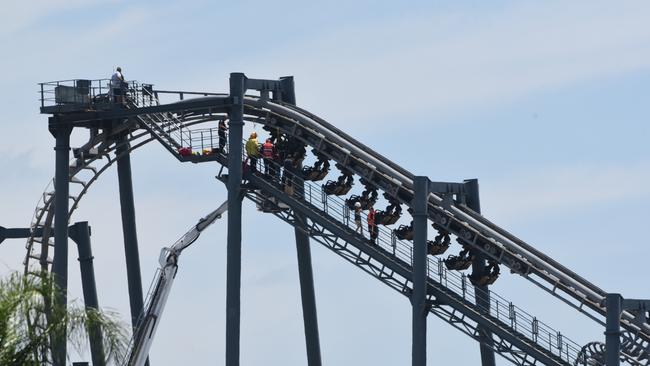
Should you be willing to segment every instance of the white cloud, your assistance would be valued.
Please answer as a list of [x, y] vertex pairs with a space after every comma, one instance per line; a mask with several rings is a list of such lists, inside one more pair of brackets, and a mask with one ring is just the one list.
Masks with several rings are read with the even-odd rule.
[[0, 35], [5, 36], [11, 36], [14, 32], [23, 30], [34, 27], [36, 23], [52, 15], [62, 16], [66, 11], [76, 9], [87, 7], [103, 3], [116, 3], [119, 1], [111, 0], [32, 0], [30, 1], [5, 1], [2, 5], [2, 12], [0, 12]]
[[301, 104], [331, 116], [340, 123], [361, 119], [367, 121], [384, 113], [443, 112], [456, 109], [491, 106], [509, 102], [523, 96], [577, 83], [650, 68], [650, 29], [647, 25], [650, 7], [646, 2], [615, 3], [563, 2], [554, 5], [535, 3], [520, 4], [482, 15], [449, 13], [425, 14], [405, 19], [375, 21], [333, 30], [318, 38], [299, 43], [280, 45], [274, 54], [250, 60], [245, 68], [241, 68], [241, 60], [225, 65], [235, 69], [245, 69], [250, 76], [296, 74]]
[[626, 164], [602, 164], [551, 166], [505, 174], [495, 179], [482, 180], [482, 199], [486, 217], [497, 217], [501, 220], [512, 220], [548, 216], [554, 212], [584, 210], [595, 205], [624, 201], [628, 199], [650, 197], [650, 162]]
[[[13, 58], [0, 62], [4, 69], [16, 70], [4, 79], [23, 84], [46, 74], [48, 78], [96, 75], [99, 66], [123, 59], [150, 47], [169, 50], [169, 59], [145, 59], [141, 65], [172, 70], [151, 81], [171, 90], [180, 85], [183, 89], [214, 90], [216, 85], [227, 87], [227, 72], [243, 70], [252, 78], [295, 74], [300, 104], [340, 126], [358, 120], [368, 121], [382, 112], [394, 116], [409, 112], [436, 112], [503, 104], [525, 95], [647, 68], [650, 63], [650, 29], [646, 25], [648, 10], [646, 3], [529, 3], [481, 14], [437, 13], [402, 19], [365, 20], [359, 24], [320, 32], [320, 36], [303, 41], [275, 40], [272, 32], [260, 34], [258, 42], [277, 44], [268, 52], [246, 60], [238, 51], [254, 53], [257, 45], [248, 42], [248, 50], [220, 49], [219, 37], [233, 37], [222, 29], [198, 38], [203, 47], [217, 49], [220, 58], [196, 54], [194, 67], [174, 71], [175, 53], [184, 51], [169, 45], [186, 45], [169, 32], [169, 43], [151, 46], [149, 34], [165, 24], [156, 21], [156, 9], [127, 8], [109, 22], [96, 22], [71, 43], [57, 44], [53, 40], [70, 36], [78, 30], [58, 30], [48, 37], [43, 53], [56, 56], [46, 62], [32, 55], [40, 30], [36, 28], [11, 42]], [[368, 361], [367, 354], [386, 364], [386, 357], [408, 359], [408, 301], [318, 246], [314, 256], [324, 356], [343, 364], [353, 356]], [[291, 252], [292, 231], [265, 217], [246, 222], [250, 231], [244, 239], [245, 268], [243, 275], [244, 296], [251, 301], [245, 311], [243, 349], [255, 352], [252, 342], [267, 341], [260, 356], [274, 353], [281, 360], [279, 349], [304, 357], [297, 292], [295, 253]], [[550, 211], [648, 196], [650, 164], [554, 167], [510, 174], [495, 180], [481, 180], [483, 202], [487, 216], [511, 219], [527, 215], [547, 215]], [[156, 266], [158, 251], [185, 230], [186, 226], [211, 208], [207, 197], [221, 198], [225, 189], [197, 173], [197, 166], [180, 166], [161, 150], [137, 153], [133, 159], [143, 282], [146, 287]], [[199, 359], [213, 361], [223, 356], [225, 229], [216, 226], [187, 255], [153, 354], [160, 360], [176, 352], [175, 344], [200, 349]], [[37, 116], [35, 99], [29, 114], [24, 109], [3, 118], [0, 151], [2, 171], [21, 171], [20, 176], [5, 175], [0, 183], [3, 194], [0, 209], [0, 225], [27, 225], [36, 199], [53, 171], [53, 139], [45, 130], [45, 116]], [[91, 221], [101, 304], [117, 308], [129, 317], [115, 172], [113, 168], [89, 193], [74, 219]], [[64, 1], [22, 6], [18, 12], [7, 11], [0, 21], [2, 35], [27, 29], [55, 8], [83, 6], [81, 1]], [[444, 326], [444, 332], [431, 331], [431, 339], [442, 338], [430, 349], [453, 347], [471, 362], [478, 359], [476, 346]], [[8, 266], [19, 269], [24, 252], [21, 242], [4, 242], [0, 247], [0, 274]], [[125, 48], [118, 38], [131, 31], [143, 48]], [[2, 100], [22, 99], [36, 89], [30, 86]], [[175, 330], [182, 325], [195, 335], [179, 341]], [[78, 269], [71, 267], [71, 283], [79, 298]], [[252, 335], [263, 321], [273, 336]], [[259, 239], [264, 235], [273, 235], [285, 247]], [[276, 316], [291, 321], [287, 330], [278, 327]], [[77, 59], [81, 43], [86, 57]], [[70, 266], [77, 262], [71, 250]], [[379, 339], [381, 334], [390, 334], [386, 340]]]

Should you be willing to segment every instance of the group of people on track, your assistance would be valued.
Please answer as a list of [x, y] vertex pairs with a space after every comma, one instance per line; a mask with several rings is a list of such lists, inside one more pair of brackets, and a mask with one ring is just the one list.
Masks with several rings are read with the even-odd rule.
[[274, 142], [274, 138], [267, 138], [263, 144], [259, 143], [256, 132], [252, 132], [249, 137], [245, 145], [245, 149], [247, 156], [248, 167], [252, 173], [258, 172], [258, 160], [262, 159], [264, 176], [268, 177], [272, 177], [281, 182], [284, 191], [288, 194], [293, 195], [295, 191], [295, 177], [299, 175], [302, 163], [304, 159], [304, 151], [301, 153], [300, 149], [289, 149], [290, 145], [283, 140]]
[[[258, 159], [263, 158], [264, 175], [276, 178], [281, 181], [284, 191], [293, 196], [295, 192], [294, 178], [299, 172], [304, 156], [304, 150], [301, 154], [300, 148], [294, 151], [286, 149], [290, 144], [282, 144], [280, 140], [275, 145], [273, 136], [266, 139], [262, 145], [258, 142], [256, 132], [252, 132], [247, 140], [245, 148], [248, 159], [248, 165], [251, 172], [256, 172]], [[121, 67], [117, 67], [110, 80], [111, 86], [110, 90], [112, 98], [115, 103], [123, 103], [126, 83]], [[375, 209], [370, 205], [367, 216], [367, 225], [371, 243], [375, 245], [377, 237], [377, 226], [375, 220]], [[218, 125], [218, 151], [225, 152], [228, 126], [223, 118]], [[363, 229], [361, 215], [362, 210], [360, 202], [356, 202], [354, 212], [355, 231], [363, 236]], [[284, 173], [280, 174], [282, 168]], [[276, 145], [285, 145], [279, 147]]]
[[[290, 195], [298, 194], [299, 196], [302, 192], [296, 192], [296, 183], [295, 178], [299, 176], [304, 158], [304, 147], [302, 153], [300, 149], [290, 149], [291, 145], [288, 141], [280, 140], [275, 143], [273, 138], [267, 138], [264, 143], [260, 143], [257, 138], [258, 136], [256, 132], [252, 132], [249, 137], [245, 145], [245, 149], [248, 163], [248, 169], [254, 173], [258, 171], [258, 162], [261, 158], [263, 162], [264, 176], [274, 178], [280, 181], [285, 192]], [[375, 216], [374, 206], [368, 207], [367, 222], [367, 226], [371, 244], [376, 244], [378, 233]], [[363, 230], [361, 214], [363, 210], [360, 202], [356, 202], [354, 207], [354, 221], [356, 226], [355, 231], [363, 236]]]
[[[376, 244], [378, 233], [376, 222], [376, 212], [372, 204], [368, 209], [367, 219], [367, 223], [370, 240], [370, 244]], [[356, 202], [354, 206], [354, 219], [356, 227], [355, 231], [363, 236], [363, 228], [361, 214], [362, 210], [362, 206], [360, 202]]]

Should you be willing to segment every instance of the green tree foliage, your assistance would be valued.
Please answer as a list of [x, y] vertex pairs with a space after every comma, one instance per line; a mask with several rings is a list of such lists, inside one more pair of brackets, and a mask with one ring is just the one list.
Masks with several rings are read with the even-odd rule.
[[65, 336], [69, 345], [80, 352], [87, 348], [88, 334], [101, 334], [106, 364], [118, 364], [125, 359], [129, 339], [128, 326], [120, 321], [116, 313], [83, 308], [74, 303], [62, 306], [51, 300], [55, 287], [50, 275], [34, 274], [23, 275], [14, 273], [0, 280], [0, 365], [42, 366], [52, 364], [51, 346]]

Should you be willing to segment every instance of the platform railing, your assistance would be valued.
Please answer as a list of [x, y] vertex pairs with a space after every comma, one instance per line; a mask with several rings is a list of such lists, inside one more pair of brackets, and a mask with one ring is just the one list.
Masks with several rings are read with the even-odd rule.
[[204, 97], [213, 96], [217, 96], [224, 97], [229, 95], [224, 93], [204, 92], [187, 91], [159, 90], [155, 90], [156, 96], [165, 100], [165, 102], [176, 102], [185, 100], [185, 97], [188, 96], [191, 98]]
[[[89, 107], [98, 104], [113, 104], [112, 95], [112, 87], [110, 79], [71, 79], [69, 80], [62, 80], [39, 83], [39, 99], [41, 107], [63, 105], [71, 104]], [[145, 92], [152, 89], [152, 85], [140, 83], [136, 80], [129, 80], [122, 87], [125, 97], [139, 106], [147, 105], [151, 105], [156, 102]]]
[[[511, 302], [494, 292], [488, 290], [490, 297], [490, 305], [488, 311], [483, 314], [527, 340], [535, 343], [540, 347], [567, 362], [572, 364], [578, 360], [581, 346]], [[353, 212], [348, 207], [344, 199], [338, 196], [324, 194], [323, 186], [313, 182], [304, 180], [304, 191], [293, 193], [300, 197], [314, 209], [336, 220], [340, 224], [353, 231], [356, 226], [351, 216]], [[475, 288], [464, 273], [447, 269], [442, 258], [428, 255], [427, 272], [429, 280], [435, 282], [465, 301], [475, 304], [477, 293], [483, 293], [483, 290]], [[377, 230], [376, 246], [384, 251], [388, 255], [398, 259], [412, 268], [413, 264], [413, 245], [411, 241], [397, 239], [392, 230], [379, 224]], [[263, 158], [258, 158], [257, 163], [257, 172], [263, 172]], [[364, 239], [369, 240], [369, 233], [365, 224], [363, 233]], [[362, 223], [367, 223], [367, 215], [364, 210], [362, 217]], [[271, 162], [275, 169], [281, 169], [279, 162]], [[303, 180], [294, 174], [288, 173], [295, 180]], [[243, 158], [247, 158], [244, 149]]]
[[[172, 112], [163, 112], [161, 113], [151, 113], [140, 116], [144, 119], [150, 119], [147, 121], [156, 125], [151, 127], [160, 130], [170, 138], [177, 144], [173, 148], [175, 149], [186, 146], [192, 139], [191, 130], [184, 128], [184, 124]], [[132, 102], [137, 107], [144, 107], [159, 105], [158, 97], [149, 84], [143, 84], [142, 86], [136, 87]]]
[[[487, 311], [478, 310], [475, 304], [477, 292], [483, 291], [473, 286], [466, 275], [460, 272], [447, 269], [442, 259], [429, 255], [427, 262], [427, 274], [430, 282], [438, 285], [442, 290], [454, 295], [459, 301], [464, 302], [464, 306], [469, 306], [503, 327], [522, 339], [536, 344], [542, 349], [571, 364], [578, 362], [581, 346], [530, 314], [494, 292], [490, 290], [490, 305]], [[270, 161], [274, 168], [293, 181], [302, 180], [304, 184], [304, 189], [293, 194], [302, 199], [315, 211], [328, 216], [351, 231], [355, 228], [354, 221], [349, 218], [353, 214], [342, 197], [324, 194], [323, 186], [314, 182], [305, 180], [293, 173], [284, 171], [279, 161]], [[385, 255], [412, 268], [413, 264], [413, 242], [397, 239], [391, 229], [378, 225], [377, 230], [376, 247], [382, 250]], [[217, 153], [213, 149], [217, 147], [218, 138], [209, 139], [206, 135], [210, 129], [206, 129], [198, 140], [204, 142], [201, 148], [210, 150], [209, 154]], [[257, 174], [263, 174], [264, 165], [263, 158], [259, 157], [256, 163]], [[245, 140], [243, 140], [242, 159], [251, 167], [245, 149]], [[364, 229], [363, 240], [369, 240], [368, 230]], [[364, 211], [362, 215], [363, 223], [367, 222], [367, 215]], [[274, 182], [280, 187], [285, 179]], [[266, 177], [273, 180], [277, 177]]]
[[218, 126], [213, 128], [193, 129], [189, 131], [190, 136], [189, 143], [189, 148], [193, 150], [199, 150], [200, 152], [211, 151], [214, 149], [218, 148], [219, 143], [218, 130]]
[[70, 80], [63, 80], [39, 83], [39, 91], [41, 107], [66, 104], [77, 104], [90, 105], [95, 99], [104, 94], [108, 94], [110, 89], [110, 79], [97, 79], [93, 80], [79, 79], [72, 79]]
[[128, 95], [129, 99], [135, 106], [140, 107], [147, 107], [160, 105], [160, 103], [155, 92], [153, 90], [153, 84], [140, 83], [137, 81], [128, 81]]

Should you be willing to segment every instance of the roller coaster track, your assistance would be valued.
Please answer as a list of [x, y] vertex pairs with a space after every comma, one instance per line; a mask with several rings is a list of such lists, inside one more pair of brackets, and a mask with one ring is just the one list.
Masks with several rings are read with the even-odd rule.
[[[226, 94], [196, 93], [208, 96], [160, 105], [155, 92], [141, 97], [141, 101], [122, 111], [97, 114], [91, 118], [123, 119], [122, 129], [93, 134], [70, 165], [70, 181], [80, 188], [71, 193], [70, 216], [88, 189], [119, 157], [115, 135], [127, 133], [125, 155], [155, 139], [179, 161], [197, 163], [215, 161], [226, 167], [227, 155], [211, 152], [216, 145], [216, 128], [195, 128], [199, 124], [226, 118], [232, 101]], [[482, 310], [475, 305], [476, 290], [469, 284], [464, 274], [446, 269], [441, 259], [429, 256], [427, 290], [431, 312], [480, 343], [479, 328], [490, 330], [494, 340], [486, 345], [513, 363], [519, 365], [537, 365], [604, 364], [599, 355], [599, 346], [592, 344], [582, 347], [493, 292], [488, 311]], [[402, 294], [409, 296], [412, 289], [411, 277], [412, 243], [407, 240], [398, 240], [390, 230], [379, 228], [378, 246], [372, 246], [350, 226], [348, 208], [340, 197], [326, 195], [320, 185], [305, 181], [305, 190], [297, 197], [288, 195], [275, 184], [257, 174], [249, 174], [245, 177], [255, 189], [247, 190], [246, 197], [261, 205], [270, 197], [289, 206], [291, 210], [280, 210], [272, 213], [292, 226], [296, 226], [295, 216], [296, 212], [308, 220], [306, 233], [313, 239]], [[428, 200], [428, 216], [437, 229], [453, 234], [458, 242], [468, 246], [507, 267], [600, 324], [604, 324], [606, 292], [462, 204], [452, 202], [435, 194], [430, 194]], [[325, 121], [298, 107], [260, 97], [247, 96], [244, 101], [244, 120], [262, 124], [313, 148], [316, 152], [338, 163], [403, 204], [410, 206], [413, 198], [413, 175]], [[53, 206], [55, 192], [47, 189], [38, 202], [31, 225], [33, 231], [43, 228], [43, 237], [29, 237], [24, 265], [26, 273], [38, 265], [42, 271], [48, 271], [53, 247], [51, 228], [54, 213]], [[627, 338], [623, 338], [622, 360], [635, 365], [650, 365], [648, 358], [650, 327], [635, 321], [632, 314], [624, 312], [621, 323]], [[180, 155], [179, 148], [187, 146], [197, 150], [209, 149], [210, 153], [205, 155]]]

